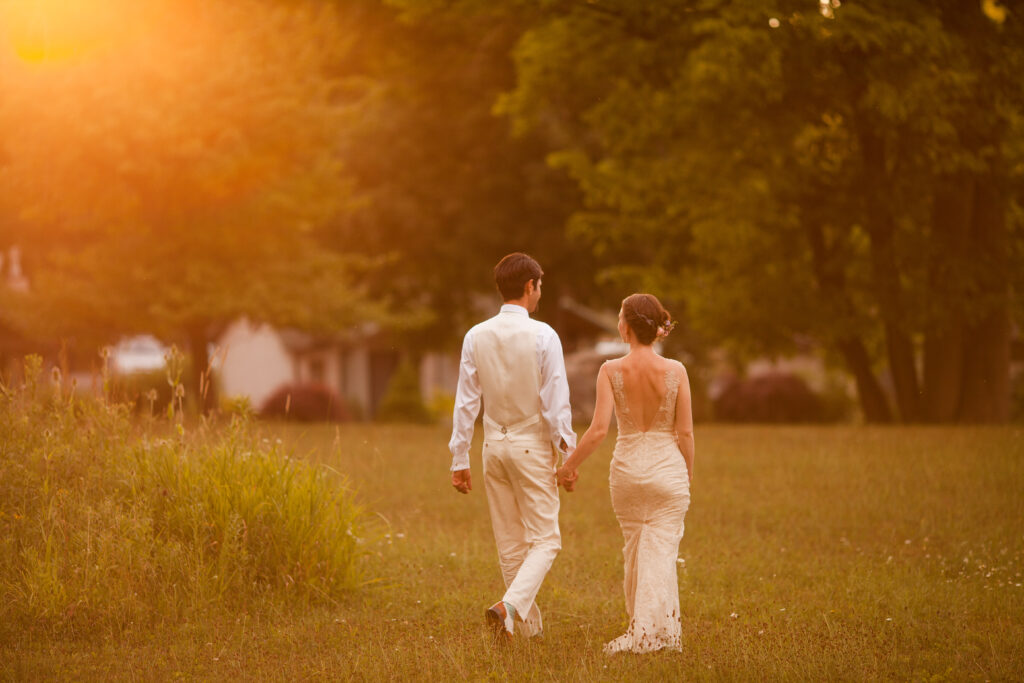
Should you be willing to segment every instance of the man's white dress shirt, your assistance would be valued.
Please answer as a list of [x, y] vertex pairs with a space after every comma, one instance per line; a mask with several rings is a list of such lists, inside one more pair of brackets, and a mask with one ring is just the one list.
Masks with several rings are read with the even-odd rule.
[[[556, 332], [547, 324], [530, 319], [527, 309], [513, 304], [503, 304], [498, 315], [515, 315], [527, 318], [529, 327], [536, 337], [536, 368], [539, 373], [538, 381], [540, 416], [548, 428], [550, 441], [556, 449], [564, 455], [563, 442], [569, 452], [576, 448], [576, 435], [572, 429], [568, 387], [561, 344]], [[459, 378], [453, 416], [453, 432], [449, 446], [453, 456], [451, 471], [470, 468], [469, 449], [474, 431], [475, 422], [480, 411], [483, 390], [477, 361], [474, 351], [474, 336], [487, 331], [488, 320], [471, 328], [465, 336], [462, 349]], [[532, 368], [523, 370], [529, 372]]]

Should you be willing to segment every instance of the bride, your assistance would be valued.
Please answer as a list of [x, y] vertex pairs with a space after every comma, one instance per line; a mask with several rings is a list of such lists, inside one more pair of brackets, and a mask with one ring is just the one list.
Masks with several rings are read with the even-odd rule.
[[689, 505], [694, 456], [693, 428], [689, 384], [684, 365], [656, 354], [652, 346], [656, 340], [667, 335], [675, 324], [655, 296], [648, 294], [633, 294], [624, 300], [619, 314], [618, 330], [631, 349], [624, 357], [602, 364], [597, 381], [597, 398], [592, 422], [575, 451], [557, 472], [558, 481], [570, 491], [574, 488], [579, 467], [605, 438], [614, 406], [619, 429], [609, 476], [612, 505], [624, 535], [624, 588], [627, 614], [631, 618], [627, 632], [603, 646], [606, 653], [627, 652], [640, 653], [663, 649], [681, 650], [681, 633], [676, 565], [678, 547], [683, 535], [685, 514]]

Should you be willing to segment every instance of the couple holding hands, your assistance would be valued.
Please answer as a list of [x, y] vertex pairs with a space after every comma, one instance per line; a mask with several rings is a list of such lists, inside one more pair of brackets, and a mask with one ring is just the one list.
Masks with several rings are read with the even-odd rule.
[[[464, 339], [453, 419], [451, 479], [460, 493], [470, 493], [472, 485], [468, 452], [480, 406], [484, 405], [483, 479], [506, 592], [484, 615], [500, 640], [512, 641], [517, 626], [526, 638], [542, 633], [542, 617], [534, 599], [561, 546], [558, 484], [573, 492], [577, 482], [577, 469], [606, 437], [613, 409], [619, 425], [609, 479], [612, 504], [624, 535], [624, 588], [629, 625], [627, 632], [603, 646], [606, 654], [682, 648], [676, 561], [690, 495], [694, 448], [689, 384], [684, 366], [655, 353], [653, 343], [672, 329], [671, 317], [652, 294], [632, 294], [622, 302], [617, 330], [631, 349], [625, 356], [602, 364], [597, 379], [597, 397], [592, 422], [578, 444], [572, 427], [569, 394], [560, 339], [550, 326], [530, 318], [541, 297], [542, 269], [534, 259], [519, 252], [504, 257], [494, 269], [496, 283], [504, 301], [499, 313], [469, 330]], [[556, 467], [559, 454], [565, 456], [561, 468]]]

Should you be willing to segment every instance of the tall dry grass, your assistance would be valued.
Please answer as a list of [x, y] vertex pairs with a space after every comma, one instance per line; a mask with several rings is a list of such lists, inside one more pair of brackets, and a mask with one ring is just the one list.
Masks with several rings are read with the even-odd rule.
[[300, 604], [333, 603], [361, 582], [361, 513], [343, 477], [327, 468], [293, 459], [280, 441], [260, 437], [243, 417], [221, 426], [204, 423], [187, 430], [181, 421], [155, 421], [140, 431], [127, 406], [79, 396], [65, 389], [56, 371], [49, 386], [40, 376], [39, 358], [27, 360], [24, 386], [0, 389], [0, 637], [31, 631], [45, 637], [117, 636], [128, 629], [197, 619], [207, 607], [246, 606], [263, 599]]

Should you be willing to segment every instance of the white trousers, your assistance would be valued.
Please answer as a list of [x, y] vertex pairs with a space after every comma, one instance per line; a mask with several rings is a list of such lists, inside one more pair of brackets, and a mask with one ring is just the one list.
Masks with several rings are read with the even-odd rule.
[[561, 546], [561, 539], [558, 523], [559, 501], [555, 474], [556, 456], [551, 443], [532, 430], [525, 434], [505, 433], [485, 424], [483, 463], [485, 489], [504, 582], [507, 590], [502, 600], [512, 605], [523, 621], [520, 627], [524, 635], [531, 636], [542, 630], [542, 618], [534, 599]]

